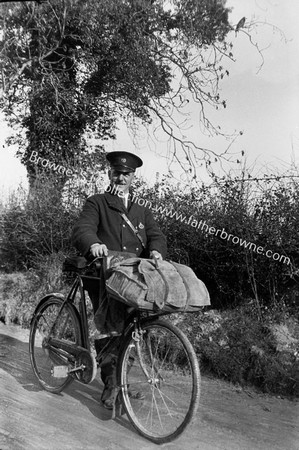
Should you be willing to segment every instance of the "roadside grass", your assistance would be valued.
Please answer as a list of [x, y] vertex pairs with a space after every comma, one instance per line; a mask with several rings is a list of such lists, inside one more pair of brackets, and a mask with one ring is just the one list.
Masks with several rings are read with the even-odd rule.
[[[220, 310], [206, 309], [198, 313], [188, 314], [174, 314], [169, 316], [169, 320], [178, 325], [187, 335], [195, 349], [201, 364], [202, 372], [224, 379], [240, 386], [254, 386], [264, 392], [292, 398], [299, 397], [299, 314], [298, 307], [291, 308], [277, 304], [275, 308], [263, 310], [262, 315], [256, 309], [253, 302], [249, 300], [243, 304], [233, 309]], [[7, 324], [12, 323], [19, 324], [24, 328], [28, 328], [35, 308], [42, 297], [50, 292], [60, 292], [67, 294], [71, 282], [62, 271], [62, 262], [65, 257], [61, 254], [55, 254], [48, 257], [41, 258], [35, 269], [31, 269], [26, 272], [0, 273], [0, 320]], [[87, 306], [92, 339], [95, 329], [93, 323], [91, 305]]]
[[223, 311], [210, 310], [208, 311], [176, 318], [179, 326], [188, 336], [196, 351], [201, 362], [201, 368], [204, 373], [209, 373], [241, 386], [251, 385], [256, 387], [263, 392], [294, 398], [299, 396], [299, 316], [298, 311], [286, 309], [279, 315], [275, 309], [271, 310], [267, 309], [261, 318], [257, 313], [253, 305], [250, 302], [240, 307]]
[[37, 265], [38, 269], [31, 269], [25, 272], [18, 272], [10, 273], [0, 272], [0, 320], [5, 323], [11, 323], [18, 324], [25, 328], [29, 328], [31, 318], [35, 308], [43, 296], [53, 292], [61, 292], [66, 294], [68, 290], [67, 281], [62, 273], [61, 267], [64, 258], [62, 254], [55, 254], [41, 258]]

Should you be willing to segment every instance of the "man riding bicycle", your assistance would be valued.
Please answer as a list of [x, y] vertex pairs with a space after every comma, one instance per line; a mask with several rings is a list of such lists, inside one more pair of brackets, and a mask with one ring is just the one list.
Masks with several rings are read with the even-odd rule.
[[[140, 257], [162, 260], [166, 255], [167, 249], [166, 238], [156, 223], [150, 210], [134, 201], [130, 189], [135, 174], [135, 170], [143, 164], [142, 160], [130, 152], [108, 152], [107, 157], [111, 167], [108, 173], [110, 184], [104, 194], [97, 194], [89, 197], [74, 228], [72, 236], [73, 243], [79, 252], [86, 257], [108, 256], [108, 251], [127, 252]], [[122, 332], [128, 308], [123, 304], [113, 299], [108, 300], [103, 283], [95, 281], [86, 286], [93, 305], [96, 326], [101, 335], [101, 339], [95, 341], [95, 347], [99, 349], [104, 338]], [[110, 410], [113, 406], [113, 382], [115, 367], [112, 360], [101, 368], [101, 376], [105, 386], [103, 391], [102, 398], [103, 405]], [[140, 398], [142, 394], [138, 392], [132, 392], [133, 397]]]

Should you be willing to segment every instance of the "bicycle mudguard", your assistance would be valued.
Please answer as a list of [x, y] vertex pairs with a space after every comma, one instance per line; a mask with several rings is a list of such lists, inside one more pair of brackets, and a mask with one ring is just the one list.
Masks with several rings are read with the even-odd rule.
[[65, 296], [63, 294], [59, 293], [51, 293], [41, 298], [41, 299], [37, 305], [34, 311], [34, 312], [33, 316], [44, 302], [45, 303], [48, 299], [52, 297], [57, 298], [61, 300], [65, 300]]

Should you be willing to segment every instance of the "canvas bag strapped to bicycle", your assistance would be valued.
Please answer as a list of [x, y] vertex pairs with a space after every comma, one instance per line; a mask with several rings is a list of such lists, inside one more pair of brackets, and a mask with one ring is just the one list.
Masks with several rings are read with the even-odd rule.
[[192, 269], [187, 266], [170, 261], [157, 261], [135, 257], [120, 262], [112, 263], [107, 273], [106, 285], [108, 293], [113, 297], [131, 306], [139, 309], [173, 311], [173, 312], [184, 311], [192, 312], [197, 310], [203, 306], [210, 305], [210, 299], [209, 294], [205, 285], [201, 280], [197, 278]]

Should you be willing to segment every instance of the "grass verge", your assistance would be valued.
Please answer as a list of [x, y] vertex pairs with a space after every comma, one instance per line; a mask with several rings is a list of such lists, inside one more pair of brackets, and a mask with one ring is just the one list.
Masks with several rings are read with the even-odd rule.
[[[253, 304], [249, 301], [245, 305], [224, 311], [210, 310], [197, 313], [183, 315], [179, 314], [171, 316], [171, 320], [178, 325], [186, 333], [194, 347], [201, 363], [202, 372], [209, 373], [239, 385], [252, 385], [265, 392], [288, 397], [299, 397], [299, 314], [298, 307], [291, 310], [283, 306], [277, 306], [271, 310], [263, 310], [262, 318], [257, 312]], [[26, 272], [8, 273], [0, 273], [0, 320], [6, 323], [13, 323], [18, 324], [25, 328], [29, 327], [31, 318], [35, 308], [42, 297], [51, 292], [61, 292], [66, 294], [69, 288], [67, 281], [61, 271], [63, 255], [57, 254], [39, 261], [38, 270], [31, 270]], [[91, 336], [93, 327], [91, 323]]]

